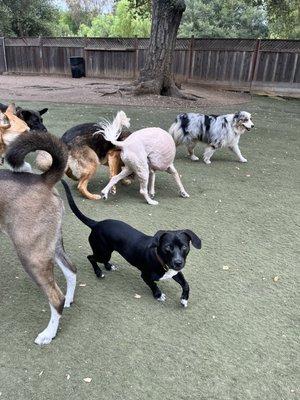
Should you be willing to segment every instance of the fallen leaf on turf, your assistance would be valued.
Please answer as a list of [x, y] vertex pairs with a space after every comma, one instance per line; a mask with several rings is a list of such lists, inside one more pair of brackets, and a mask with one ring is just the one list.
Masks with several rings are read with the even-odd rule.
[[84, 283], [78, 285], [81, 287], [86, 287], [86, 284]]
[[274, 276], [273, 279], [274, 282], [277, 282], [279, 280], [279, 276]]
[[44, 373], [43, 369], [39, 374], [39, 376], [42, 376], [43, 372]]
[[140, 299], [141, 297], [141, 295], [137, 294], [136, 295], [135, 293], [134, 298]]
[[223, 270], [229, 270], [230, 267], [225, 265], [224, 267], [223, 265]]
[[70, 379], [70, 375], [68, 374], [66, 374], [66, 379], [69, 380]]
[[93, 380], [92, 379], [88, 377], [83, 379], [85, 381], [83, 382], [89, 383]]
[[246, 177], [250, 177], [252, 175], [248, 174], [247, 173]]

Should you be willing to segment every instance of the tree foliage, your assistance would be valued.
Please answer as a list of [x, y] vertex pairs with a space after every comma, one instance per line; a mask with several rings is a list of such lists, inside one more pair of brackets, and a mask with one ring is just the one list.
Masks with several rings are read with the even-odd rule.
[[26, 36], [51, 35], [53, 31], [54, 25], [58, 17], [58, 12], [50, 0], [1, 0], [0, 7], [1, 16], [0, 21], [0, 34], [8, 36]]
[[254, 6], [246, 0], [216, 0], [212, 1], [208, 0], [186, 0], [187, 8], [185, 13], [184, 13], [179, 33], [180, 36], [189, 37], [193, 35], [196, 37], [239, 37], [243, 38], [252, 37], [267, 37], [268, 33], [268, 29], [266, 21], [267, 16], [263, 6]]
[[92, 19], [90, 27], [86, 24], [81, 24], [78, 33], [80, 35], [94, 37], [135, 37], [133, 36], [145, 37], [149, 36], [150, 32], [151, 21], [149, 15], [145, 16], [139, 14], [132, 8], [130, 0], [119, 0], [117, 3], [113, 14], [101, 14]]

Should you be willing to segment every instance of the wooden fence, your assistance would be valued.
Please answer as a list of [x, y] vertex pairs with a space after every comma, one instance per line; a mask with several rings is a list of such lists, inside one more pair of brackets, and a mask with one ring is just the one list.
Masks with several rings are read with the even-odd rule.
[[[173, 66], [173, 70], [178, 80], [216, 86], [227, 89], [265, 92], [300, 97], [300, 40], [266, 40], [244, 39], [177, 39]], [[71, 75], [69, 57], [74, 56], [84, 56], [87, 77], [116, 78], [130, 79], [137, 76], [145, 61], [146, 51], [149, 43], [149, 39], [121, 38], [0, 38], [0, 72], [30, 74]]]

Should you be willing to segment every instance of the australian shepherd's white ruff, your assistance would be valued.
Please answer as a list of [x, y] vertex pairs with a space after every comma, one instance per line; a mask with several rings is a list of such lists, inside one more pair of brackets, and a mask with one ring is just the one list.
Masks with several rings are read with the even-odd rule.
[[205, 115], [194, 113], [186, 113], [178, 115], [175, 121], [170, 127], [169, 132], [172, 136], [176, 145], [186, 144], [191, 160], [196, 161], [200, 159], [194, 153], [194, 149], [198, 141], [204, 142], [208, 145], [205, 150], [203, 155], [203, 159], [206, 164], [211, 164], [210, 160], [215, 151], [220, 148], [227, 147], [233, 151], [237, 156], [240, 162], [248, 162], [243, 156], [239, 148], [239, 141], [240, 137], [246, 130], [248, 131], [255, 126], [251, 119], [251, 114], [245, 111], [241, 111], [234, 114], [220, 115], [221, 116], [211, 115]]

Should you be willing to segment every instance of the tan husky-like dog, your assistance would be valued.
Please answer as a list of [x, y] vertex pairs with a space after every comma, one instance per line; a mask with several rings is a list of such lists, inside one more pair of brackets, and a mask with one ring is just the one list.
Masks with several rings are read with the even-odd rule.
[[[35, 338], [35, 343], [41, 345], [50, 343], [56, 335], [63, 307], [69, 307], [73, 300], [76, 283], [76, 269], [69, 260], [63, 248], [61, 231], [63, 208], [63, 203], [54, 187], [64, 174], [68, 156], [66, 147], [61, 141], [52, 135], [41, 132], [34, 132], [21, 134], [13, 141], [6, 151], [6, 161], [15, 170], [24, 165], [24, 159], [27, 154], [33, 151], [40, 150], [46, 151], [52, 156], [53, 162], [49, 170], [41, 175], [25, 172], [18, 172], [7, 170], [0, 170], [0, 230], [9, 236], [13, 244], [24, 269], [44, 292], [48, 299], [51, 311], [51, 316], [48, 326]], [[61, 269], [67, 281], [67, 290], [65, 297], [55, 281], [53, 269], [55, 262]], [[1, 251], [2, 259], [5, 258], [5, 253]]]

